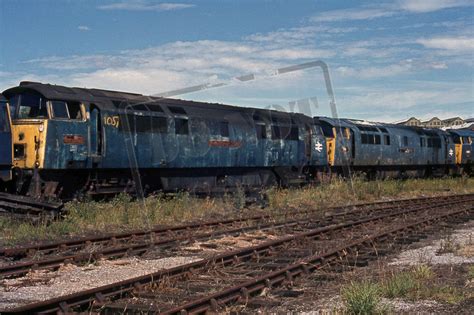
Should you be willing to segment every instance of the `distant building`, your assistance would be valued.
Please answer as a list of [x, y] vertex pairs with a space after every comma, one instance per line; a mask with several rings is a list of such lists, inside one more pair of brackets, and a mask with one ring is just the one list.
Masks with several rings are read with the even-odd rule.
[[414, 117], [412, 117], [406, 121], [400, 124], [404, 124], [410, 126], [421, 126], [421, 121], [418, 119]]
[[422, 122], [422, 126], [424, 127], [431, 128], [440, 128], [444, 127], [442, 120], [441, 121], [438, 117], [434, 117], [429, 120]]
[[444, 126], [447, 127], [454, 127], [462, 125], [468, 121], [463, 119], [459, 117], [453, 117], [455, 118], [451, 118], [443, 120]]
[[465, 120], [460, 117], [455, 117], [447, 119], [442, 120], [437, 117], [434, 117], [428, 120], [424, 121], [419, 120], [415, 117], [412, 117], [406, 120], [400, 122], [396, 122], [396, 124], [411, 126], [414, 126], [430, 128], [441, 128], [445, 129], [456, 128], [473, 128], [474, 124], [474, 118], [467, 119]]

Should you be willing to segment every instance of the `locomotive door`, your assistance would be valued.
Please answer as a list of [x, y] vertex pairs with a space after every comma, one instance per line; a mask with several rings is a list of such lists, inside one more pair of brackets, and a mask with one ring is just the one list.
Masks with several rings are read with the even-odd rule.
[[336, 127], [336, 131], [337, 143], [336, 147], [340, 147], [340, 159], [339, 163], [343, 163], [341, 165], [348, 166], [352, 164], [353, 155], [352, 157], [353, 151], [351, 139], [351, 132], [350, 128], [342, 127]]
[[312, 137], [312, 133], [311, 126], [307, 125], [305, 127], [304, 139], [305, 155], [305, 160], [307, 161], [311, 161], [312, 149], [312, 143], [311, 139]]
[[355, 137], [354, 132], [351, 128], [350, 130], [351, 146], [351, 150], [352, 164], [353, 164], [356, 157], [356, 152]]
[[12, 154], [12, 144], [11, 123], [9, 110], [6, 102], [0, 101], [0, 179], [6, 181], [11, 179]]
[[432, 152], [432, 163], [436, 165], [437, 164], [439, 164], [439, 156], [440, 154], [442, 141], [440, 136], [435, 136], [432, 141], [433, 145]]
[[93, 104], [91, 104], [90, 109], [90, 156], [97, 159], [93, 159], [93, 163], [97, 163], [99, 158], [101, 157], [102, 153], [102, 138], [103, 134], [102, 129], [102, 124], [101, 113], [99, 108]]

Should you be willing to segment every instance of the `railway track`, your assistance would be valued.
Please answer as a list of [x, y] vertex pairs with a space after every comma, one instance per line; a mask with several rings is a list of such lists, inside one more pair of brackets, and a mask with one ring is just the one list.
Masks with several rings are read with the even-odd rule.
[[451, 196], [452, 202], [441, 202], [433, 198], [430, 204], [405, 206], [399, 209], [375, 214], [356, 217], [322, 227], [302, 230], [300, 225], [294, 233], [258, 245], [219, 254], [209, 258], [101, 287], [23, 306], [13, 309], [5, 310], [5, 313], [43, 312], [48, 313], [90, 309], [105, 313], [112, 312], [159, 312], [173, 314], [181, 314], [220, 310], [222, 306], [232, 303], [247, 301], [266, 288], [270, 289], [283, 283], [291, 283], [295, 277], [345, 261], [349, 264], [366, 261], [391, 251], [395, 244], [411, 243], [425, 237], [429, 231], [437, 223], [449, 220], [455, 224], [467, 219], [471, 219], [474, 213], [474, 204], [472, 196], [466, 195], [459, 197]]
[[54, 219], [60, 215], [64, 205], [61, 203], [39, 201], [29, 197], [10, 194], [0, 192], [0, 215], [26, 221], [34, 222]]
[[[441, 204], [445, 203], [462, 202], [469, 199], [474, 201], [474, 194], [470, 195], [446, 196], [441, 197], [410, 199], [362, 204], [343, 207], [331, 208], [329, 213], [323, 217], [314, 216], [322, 210], [316, 209], [281, 214], [282, 220], [275, 220], [275, 215], [261, 215], [244, 218], [209, 222], [150, 230], [142, 230], [125, 233], [83, 238], [62, 242], [48, 243], [22, 247], [0, 249], [0, 257], [7, 261], [0, 267], [0, 277], [22, 276], [32, 270], [45, 269], [55, 269], [66, 263], [74, 263], [78, 264], [104, 258], [110, 259], [133, 255], [140, 255], [152, 249], [164, 251], [197, 240], [202, 241], [227, 236], [234, 236], [246, 232], [272, 230], [283, 234], [290, 230], [315, 228], [349, 220], [354, 220], [361, 216], [378, 215], [409, 206], [425, 207], [434, 203]], [[285, 218], [288, 214], [299, 217], [290, 221]]]

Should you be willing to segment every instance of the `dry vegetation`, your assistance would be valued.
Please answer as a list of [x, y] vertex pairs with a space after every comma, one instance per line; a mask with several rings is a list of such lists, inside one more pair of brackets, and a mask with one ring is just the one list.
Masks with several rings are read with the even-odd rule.
[[[359, 281], [352, 281], [342, 287], [341, 294], [344, 304], [345, 313], [354, 314], [370, 314], [395, 313], [391, 308], [394, 301], [406, 301], [414, 303], [417, 301], [434, 301], [443, 305], [458, 305], [460, 303], [474, 298], [471, 284], [473, 276], [472, 274], [473, 266], [463, 267], [458, 267], [455, 276], [453, 271], [448, 270], [453, 266], [435, 270], [427, 265], [419, 265], [409, 269], [401, 270], [391, 270], [378, 275], [375, 279]], [[446, 274], [450, 275], [454, 278], [459, 278], [464, 281], [457, 284], [453, 281], [446, 281]]]
[[7, 244], [45, 240], [50, 240], [72, 236], [137, 229], [150, 228], [157, 225], [174, 225], [183, 224], [195, 221], [244, 216], [261, 211], [266, 211], [270, 213], [290, 213], [294, 209], [317, 208], [323, 209], [332, 206], [397, 198], [408, 198], [418, 196], [430, 196], [448, 194], [474, 192], [474, 178], [419, 179], [401, 180], [367, 181], [355, 177], [352, 181], [334, 180], [328, 184], [317, 186], [309, 186], [297, 189], [271, 189], [267, 192], [269, 205], [263, 210], [256, 206], [246, 207], [241, 193], [219, 198], [196, 198], [186, 193], [178, 194], [172, 197], [152, 196], [143, 201], [131, 200], [127, 195], [121, 195], [108, 202], [72, 202], [65, 205], [68, 212], [64, 219], [50, 224], [36, 224], [22, 223], [0, 217], [0, 243]]

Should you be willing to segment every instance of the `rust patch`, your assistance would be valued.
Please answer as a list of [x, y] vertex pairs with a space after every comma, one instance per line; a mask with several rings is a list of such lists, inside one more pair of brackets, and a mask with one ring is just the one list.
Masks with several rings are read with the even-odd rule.
[[64, 143], [67, 144], [84, 144], [85, 142], [85, 140], [83, 136], [79, 135], [64, 135], [63, 140]]
[[242, 146], [242, 142], [240, 141], [221, 140], [210, 140], [209, 142], [208, 140], [208, 145], [212, 147], [224, 147], [237, 148]]

